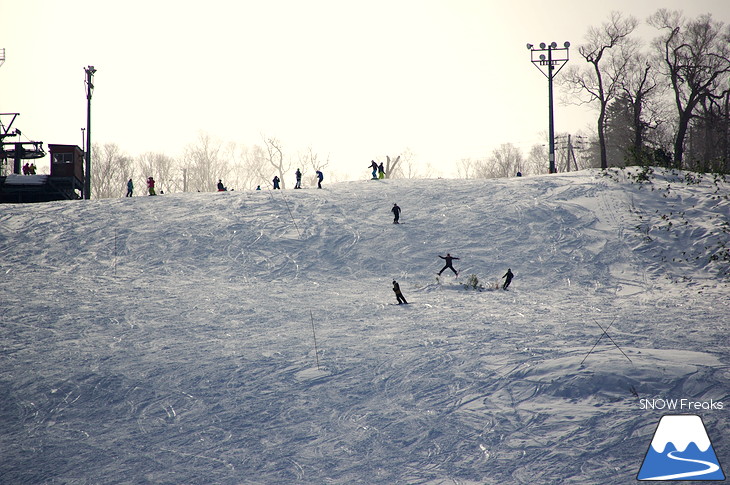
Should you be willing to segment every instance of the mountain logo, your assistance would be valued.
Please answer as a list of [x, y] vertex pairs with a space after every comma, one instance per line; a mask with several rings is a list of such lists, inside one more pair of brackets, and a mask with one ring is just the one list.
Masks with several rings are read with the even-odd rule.
[[726, 479], [717, 458], [702, 420], [699, 415], [666, 415], [661, 418], [646, 454], [640, 470], [637, 476], [637, 480], [669, 481], [676, 480], [718, 481]]

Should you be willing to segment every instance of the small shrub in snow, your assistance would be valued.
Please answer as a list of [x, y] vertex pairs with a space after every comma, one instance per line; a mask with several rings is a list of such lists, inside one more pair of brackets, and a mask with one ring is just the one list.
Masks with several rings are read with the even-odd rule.
[[482, 290], [484, 289], [482, 284], [480, 283], [476, 274], [471, 274], [466, 278], [466, 282], [463, 284], [465, 288], [470, 289], [478, 290]]

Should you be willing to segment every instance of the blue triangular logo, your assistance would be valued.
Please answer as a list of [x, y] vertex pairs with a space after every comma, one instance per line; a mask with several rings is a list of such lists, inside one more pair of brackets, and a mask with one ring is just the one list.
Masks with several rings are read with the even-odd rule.
[[719, 481], [724, 480], [725, 476], [719, 463], [702, 420], [699, 415], [666, 415], [661, 418], [646, 454], [636, 480], [668, 481], [683, 480], [708, 481]]

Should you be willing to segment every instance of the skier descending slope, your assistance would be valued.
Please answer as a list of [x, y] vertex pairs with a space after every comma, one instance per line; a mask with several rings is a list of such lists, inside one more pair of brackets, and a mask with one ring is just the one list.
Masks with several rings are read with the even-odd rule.
[[393, 290], [397, 299], [399, 305], [400, 304], [406, 304], [408, 303], [404, 297], [400, 289], [400, 287], [397, 281], [393, 280]]
[[455, 260], [459, 260], [459, 258], [451, 256], [449, 252], [445, 257], [439, 255], [438, 257], [445, 260], [445, 266], [439, 271], [438, 275], [441, 275], [443, 271], [447, 269], [447, 268], [452, 270], [457, 277], [458, 275], [458, 271], [453, 268], [452, 261]]
[[392, 213], [393, 211], [394, 217], [393, 223], [395, 224], [399, 224], [399, 218], [401, 210], [401, 208], [396, 204], [398, 203], [394, 203], [393, 207], [391, 210]]
[[508, 268], [507, 272], [506, 273], [502, 278], [506, 278], [506, 279], [502, 287], [503, 290], [507, 290], [514, 276], [514, 274], [510, 271], [512, 270]]

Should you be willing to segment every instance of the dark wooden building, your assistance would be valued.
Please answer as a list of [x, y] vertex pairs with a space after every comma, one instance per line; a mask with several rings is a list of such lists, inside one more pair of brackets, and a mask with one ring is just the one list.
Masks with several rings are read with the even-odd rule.
[[51, 160], [50, 175], [21, 175], [17, 173], [0, 178], [0, 202], [6, 203], [45, 202], [59, 200], [72, 200], [81, 198], [84, 184], [84, 151], [75, 145], [48, 144]]

